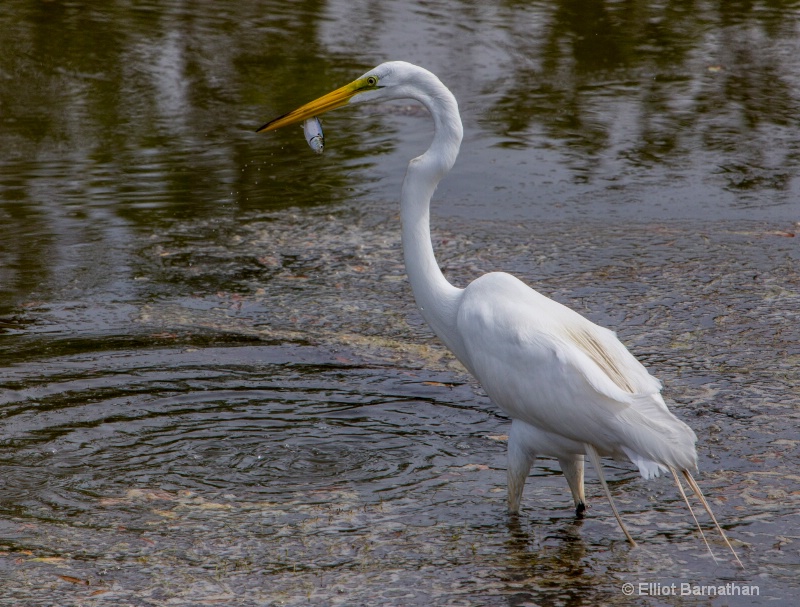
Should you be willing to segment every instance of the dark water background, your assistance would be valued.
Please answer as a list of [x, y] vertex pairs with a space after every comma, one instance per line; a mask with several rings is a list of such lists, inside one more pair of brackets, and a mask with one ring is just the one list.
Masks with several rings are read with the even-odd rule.
[[[0, 605], [695, 605], [789, 605], [800, 592], [798, 433], [800, 390], [800, 239], [800, 5], [782, 1], [344, 2], [74, 2], [10, 0], [0, 16]], [[745, 572], [708, 557], [680, 498], [666, 479], [645, 482], [628, 466], [608, 463], [612, 490], [640, 548], [629, 550], [589, 469], [589, 516], [577, 523], [557, 463], [544, 459], [529, 481], [519, 521], [505, 516], [505, 435], [509, 424], [436, 341], [414, 309], [401, 262], [397, 197], [406, 161], [426, 148], [431, 129], [424, 111], [410, 103], [346, 109], [325, 116], [326, 154], [312, 155], [298, 128], [255, 136], [256, 126], [391, 59], [406, 59], [434, 70], [458, 97], [466, 127], [462, 155], [433, 202], [434, 240], [441, 266], [456, 285], [489, 270], [505, 269], [611, 329], [662, 379], [672, 408], [698, 432], [702, 485], [743, 558]], [[643, 596], [639, 583], [756, 586], [758, 598]]]

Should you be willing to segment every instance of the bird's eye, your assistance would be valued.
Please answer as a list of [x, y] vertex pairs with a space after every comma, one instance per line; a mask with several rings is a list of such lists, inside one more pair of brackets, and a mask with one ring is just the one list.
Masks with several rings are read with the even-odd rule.
[[371, 76], [367, 77], [366, 82], [368, 86], [372, 87], [376, 86], [378, 82], [378, 78], [374, 76]]

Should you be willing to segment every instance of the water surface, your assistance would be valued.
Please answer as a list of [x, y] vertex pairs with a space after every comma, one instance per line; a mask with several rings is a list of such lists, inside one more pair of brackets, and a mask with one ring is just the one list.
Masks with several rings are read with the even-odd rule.
[[[624, 595], [624, 583], [758, 586], [759, 597], [716, 598], [718, 605], [788, 604], [798, 592], [798, 311], [798, 6], [794, 3], [630, 2], [477, 2], [117, 3], [16, 2], [3, 9], [0, 48], [0, 355], [4, 361], [0, 397], [0, 604], [251, 605], [515, 605], [685, 604], [685, 597]], [[434, 246], [448, 278], [462, 286], [482, 272], [504, 269], [618, 333], [635, 354], [663, 380], [672, 409], [698, 433], [702, 486], [742, 556], [746, 571], [734, 569], [716, 538], [717, 565], [707, 554], [680, 497], [665, 479], [644, 482], [628, 465], [609, 463], [607, 470], [619, 507], [641, 547], [630, 551], [588, 469], [589, 516], [576, 522], [557, 462], [543, 459], [529, 480], [519, 520], [505, 515], [505, 418], [431, 335], [414, 308], [401, 261], [397, 196], [406, 161], [426, 147], [430, 134], [426, 112], [412, 103], [344, 109], [325, 117], [326, 154], [311, 154], [298, 128], [255, 136], [255, 127], [389, 59], [403, 58], [434, 70], [459, 98], [465, 126], [462, 155], [434, 201]]]

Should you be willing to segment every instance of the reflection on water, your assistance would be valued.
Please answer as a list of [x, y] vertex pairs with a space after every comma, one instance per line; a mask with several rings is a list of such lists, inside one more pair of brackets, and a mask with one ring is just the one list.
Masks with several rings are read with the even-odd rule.
[[[135, 604], [381, 604], [412, 605], [631, 604], [620, 591], [623, 582], [759, 583], [764, 602], [796, 595], [797, 442], [799, 253], [795, 241], [798, 189], [798, 10], [795, 2], [444, 2], [87, 3], [14, 0], [0, 14], [0, 354], [5, 362], [0, 394], [0, 577], [8, 601], [33, 606], [109, 597]], [[459, 285], [486, 270], [507, 269], [611, 328], [664, 380], [677, 412], [699, 433], [703, 485], [749, 566], [745, 574], [709, 561], [680, 499], [666, 484], [642, 482], [625, 465], [608, 468], [617, 500], [643, 548], [630, 552], [591, 479], [589, 517], [573, 520], [566, 486], [554, 463], [544, 460], [526, 489], [524, 517], [505, 518], [504, 420], [431, 336], [415, 311], [403, 276], [395, 201], [406, 161], [426, 146], [430, 128], [424, 112], [406, 105], [344, 110], [325, 117], [326, 154], [311, 155], [299, 130], [257, 136], [252, 131], [266, 120], [345, 82], [383, 60], [403, 58], [439, 73], [459, 98], [467, 132], [461, 159], [435, 200], [435, 247], [448, 276]]]
[[[798, 72], [789, 66], [795, 61], [797, 22], [780, 10], [743, 13], [738, 3], [672, 3], [661, 5], [615, 3], [563, 2], [532, 36], [517, 35], [518, 45], [511, 54], [515, 78], [496, 106], [505, 134], [529, 144], [541, 136], [564, 146], [577, 180], [613, 179], [623, 185], [630, 179], [640, 179], [645, 171], [663, 172], [665, 166], [686, 174], [691, 163], [702, 163], [712, 184], [738, 192], [747, 200], [768, 196], [763, 190], [795, 193], [798, 167], [795, 126], [798, 108]], [[528, 24], [509, 20], [518, 29]]]
[[[466, 149], [452, 179], [442, 185], [441, 212], [476, 216], [556, 218], [577, 216], [748, 218], [754, 216], [793, 219], [798, 189], [796, 11], [788, 1], [748, 7], [735, 3], [669, 3], [664, 5], [575, 2], [508, 3], [494, 8], [464, 1], [454, 22], [452, 3], [385, 3], [379, 10], [362, 3], [252, 3], [213, 8], [180, 2], [152, 5], [19, 2], [0, 16], [5, 35], [0, 43], [0, 147], [0, 215], [9, 233], [21, 236], [14, 244], [0, 243], [3, 282], [17, 304], [59, 272], [52, 271], [74, 245], [102, 249], [156, 229], [168, 229], [188, 217], [230, 217], [244, 209], [329, 204], [364, 195], [394, 200], [408, 150], [394, 155], [395, 140], [425, 144], [427, 121], [382, 115], [331, 114], [327, 157], [310, 159], [294, 131], [255, 138], [252, 127], [385, 59], [405, 57], [437, 70], [461, 99], [467, 130]], [[4, 300], [0, 313], [10, 313], [9, 300]]]

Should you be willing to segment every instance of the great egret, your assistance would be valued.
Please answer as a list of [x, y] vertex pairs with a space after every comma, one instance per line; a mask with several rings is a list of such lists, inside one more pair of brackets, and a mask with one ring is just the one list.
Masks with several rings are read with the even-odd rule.
[[741, 564], [690, 472], [697, 469], [696, 434], [670, 412], [660, 394], [661, 385], [610, 331], [595, 324], [574, 311], [542, 295], [507, 273], [495, 272], [481, 276], [462, 289], [449, 283], [437, 265], [430, 236], [429, 207], [434, 189], [455, 163], [463, 133], [456, 99], [432, 72], [405, 62], [393, 61], [381, 64], [358, 79], [261, 126], [256, 132], [269, 131], [304, 121], [349, 103], [411, 98], [420, 102], [430, 111], [435, 127], [432, 143], [425, 153], [410, 161], [401, 192], [402, 240], [406, 270], [419, 310], [434, 332], [482, 385], [491, 400], [512, 418], [508, 447], [508, 509], [517, 514], [524, 484], [537, 455], [557, 458], [571, 490], [578, 516], [585, 510], [584, 480], [584, 454], [593, 462], [618, 523], [629, 542], [635, 546], [616, 509], [602, 471], [600, 456], [631, 460], [645, 479], [670, 471], [685, 502], [694, 516], [677, 473], [681, 474], [702, 503], [739, 564]]

